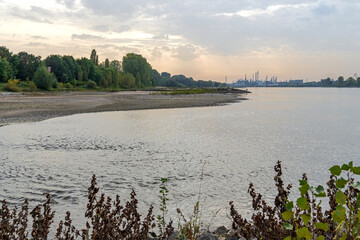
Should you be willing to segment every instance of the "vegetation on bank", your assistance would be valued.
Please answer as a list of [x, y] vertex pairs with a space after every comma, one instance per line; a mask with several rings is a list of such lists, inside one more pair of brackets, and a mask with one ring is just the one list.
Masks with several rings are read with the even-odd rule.
[[[283, 172], [279, 161], [274, 168], [276, 174], [274, 178], [277, 191], [273, 204], [269, 204], [263, 199], [262, 195], [256, 192], [251, 182], [248, 192], [252, 198], [253, 213], [250, 220], [244, 218], [236, 211], [234, 202], [230, 202], [230, 215], [232, 219], [232, 230], [224, 232], [223, 239], [256, 239], [276, 240], [281, 239], [287, 240], [296, 239], [316, 240], [335, 239], [341, 240], [350, 239], [360, 239], [360, 182], [355, 182], [355, 176], [360, 174], [360, 167], [355, 166], [351, 163], [330, 167], [330, 179], [327, 183], [327, 187], [321, 186], [310, 186], [305, 173], [299, 183], [299, 197], [295, 200], [289, 199], [291, 185], [285, 185], [281, 177]], [[162, 214], [158, 215], [156, 223], [153, 213], [153, 206], [150, 206], [147, 214], [143, 219], [137, 210], [138, 201], [133, 190], [125, 205], [121, 205], [119, 195], [113, 200], [103, 194], [99, 195], [95, 176], [93, 176], [88, 192], [88, 202], [85, 214], [87, 220], [85, 228], [78, 230], [72, 224], [70, 212], [66, 213], [65, 220], [60, 222], [56, 231], [55, 239], [170, 239], [199, 239], [205, 233], [201, 233], [201, 224], [199, 212], [199, 200], [194, 206], [194, 216], [187, 220], [178, 208], [179, 219], [176, 231], [171, 220], [166, 222], [168, 194], [167, 179], [161, 179], [160, 192], [160, 210]], [[46, 194], [46, 202], [30, 211], [27, 199], [20, 208], [9, 209], [4, 199], [0, 211], [0, 239], [47, 239], [55, 213], [50, 206], [50, 196]], [[217, 239], [222, 236], [213, 235], [211, 239]], [[322, 202], [327, 201], [328, 206]]]
[[99, 63], [98, 56], [95, 49], [91, 50], [90, 58], [84, 58], [76, 59], [72, 56], [51, 55], [43, 60], [38, 56], [24, 52], [14, 54], [4, 46], [0, 46], [0, 91], [34, 91], [41, 90], [45, 91], [68, 90], [109, 90], [113, 91], [127, 89], [135, 89], [160, 86], [167, 87], [200, 87], [224, 87], [225, 85], [221, 83], [212, 81], [204, 81], [200, 80], [196, 81], [183, 75], [172, 75], [166, 72], [159, 73], [157, 70], [152, 68], [145, 58], [140, 55], [132, 53], [128, 53], [123, 57], [122, 61], [105, 59], [104, 62]]

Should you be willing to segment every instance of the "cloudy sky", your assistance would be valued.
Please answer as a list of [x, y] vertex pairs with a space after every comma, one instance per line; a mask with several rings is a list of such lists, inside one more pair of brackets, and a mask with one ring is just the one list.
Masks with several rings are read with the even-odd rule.
[[14, 52], [24, 51], [45, 57], [51, 54], [72, 55], [76, 57], [89, 57], [91, 50], [95, 48], [102, 62], [105, 58], [121, 60], [126, 53], [132, 52], [140, 54], [147, 58], [151, 65], [160, 72], [165, 71], [175, 74], [181, 73], [198, 79], [224, 81], [225, 75], [231, 81], [256, 71], [260, 71], [260, 78], [275, 75], [282, 81], [290, 79], [319, 80], [328, 76], [336, 78], [340, 75], [348, 77], [360, 72], [360, 0], [191, 0], [7, 0], [0, 0], [0, 45], [4, 45]]

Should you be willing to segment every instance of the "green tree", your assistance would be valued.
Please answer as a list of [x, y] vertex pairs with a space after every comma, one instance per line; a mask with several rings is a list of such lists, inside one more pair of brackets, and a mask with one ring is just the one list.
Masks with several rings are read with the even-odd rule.
[[33, 80], [37, 87], [46, 90], [50, 90], [51, 87], [55, 86], [57, 82], [56, 79], [55, 75], [53, 73], [49, 73], [46, 67], [43, 64], [39, 66], [34, 75]]
[[141, 77], [139, 72], [137, 72], [136, 77], [136, 81], [135, 79], [136, 83], [136, 87], [140, 88], [142, 84], [141, 83]]
[[45, 60], [45, 64], [47, 67], [51, 67], [51, 72], [54, 73], [58, 81], [60, 81], [64, 83], [66, 83], [72, 80], [69, 69], [68, 68], [63, 59], [60, 55], [49, 55]]
[[90, 59], [95, 65], [98, 65], [98, 56], [95, 49], [94, 48], [91, 52]]
[[135, 76], [139, 73], [142, 87], [143, 86], [149, 86], [151, 82], [152, 74], [152, 68], [145, 58], [140, 55], [132, 53], [128, 53], [127, 55], [123, 57], [123, 59], [122, 63], [124, 72], [130, 73], [134, 76]]
[[343, 87], [344, 83], [344, 77], [343, 76], [339, 76], [338, 79], [338, 85], [339, 87]]
[[11, 77], [11, 66], [9, 62], [4, 58], [0, 57], [0, 82], [7, 82]]
[[345, 82], [345, 86], [348, 87], [355, 87], [357, 85], [357, 81], [352, 77], [349, 77]]
[[110, 63], [108, 58], [106, 58], [105, 63], [105, 68], [109, 68], [110, 67]]
[[112, 60], [110, 63], [110, 67], [115, 69], [119, 72], [123, 71], [122, 70], [122, 66], [120, 61], [116, 60]]
[[31, 80], [33, 78], [34, 74], [37, 70], [41, 63], [41, 58], [42, 57], [38, 56], [37, 57], [32, 54], [28, 54], [27, 52], [21, 52], [17, 54], [18, 61], [17, 72], [18, 70], [17, 77], [18, 78], [24, 81], [27, 79], [27, 78]]

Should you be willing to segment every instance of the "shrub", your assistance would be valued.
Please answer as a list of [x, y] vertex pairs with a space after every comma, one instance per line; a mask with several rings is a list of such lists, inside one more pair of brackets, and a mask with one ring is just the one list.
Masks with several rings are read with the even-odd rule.
[[35, 92], [37, 89], [37, 87], [35, 83], [31, 81], [29, 83], [29, 88], [31, 92]]
[[70, 90], [72, 88], [72, 84], [68, 82], [64, 85], [67, 90]]
[[18, 92], [22, 90], [17, 86], [17, 83], [20, 81], [16, 79], [12, 79], [14, 80], [7, 80], [9, 81], [5, 84], [4, 88], [9, 91], [14, 92]]
[[44, 65], [40, 65], [36, 71], [34, 75], [34, 76], [33, 80], [37, 87], [46, 90], [50, 90], [50, 88], [56, 86], [57, 82], [55, 75], [53, 73], [49, 73], [47, 69]]
[[86, 84], [87, 88], [95, 89], [97, 86], [96, 82], [91, 80], [87, 81], [87, 86]]

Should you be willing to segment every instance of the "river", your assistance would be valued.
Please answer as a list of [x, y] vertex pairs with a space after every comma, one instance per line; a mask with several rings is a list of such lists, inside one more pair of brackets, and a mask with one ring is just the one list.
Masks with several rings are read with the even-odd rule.
[[273, 167], [278, 160], [282, 161], [285, 182], [294, 184], [294, 193], [303, 172], [307, 172], [311, 185], [325, 184], [329, 176], [329, 167], [351, 161], [360, 166], [360, 89], [292, 88], [256, 88], [247, 96], [249, 100], [223, 106], [194, 108], [129, 111], [80, 114], [52, 119], [40, 122], [8, 125], [0, 128], [0, 199], [7, 199], [12, 206], [23, 202], [23, 198], [28, 198], [32, 206], [44, 201], [43, 192], [51, 193], [53, 207], [56, 211], [56, 223], [65, 216], [65, 211], [70, 210], [75, 223], [79, 228], [84, 227], [84, 215], [87, 199], [87, 191], [92, 175], [96, 174], [101, 191], [112, 197], [119, 193], [123, 202], [128, 199], [131, 189], [136, 189], [141, 213], [145, 214], [150, 204], [154, 204], [158, 212], [160, 178], [168, 178], [169, 202], [168, 216], [176, 220], [176, 207], [181, 208], [186, 216], [190, 215], [199, 195], [203, 222], [213, 225], [226, 225], [230, 223], [228, 202], [233, 200], [240, 213], [247, 215], [251, 212], [251, 200], [247, 193], [248, 183], [253, 182], [256, 189], [264, 195], [270, 202], [275, 192]]

